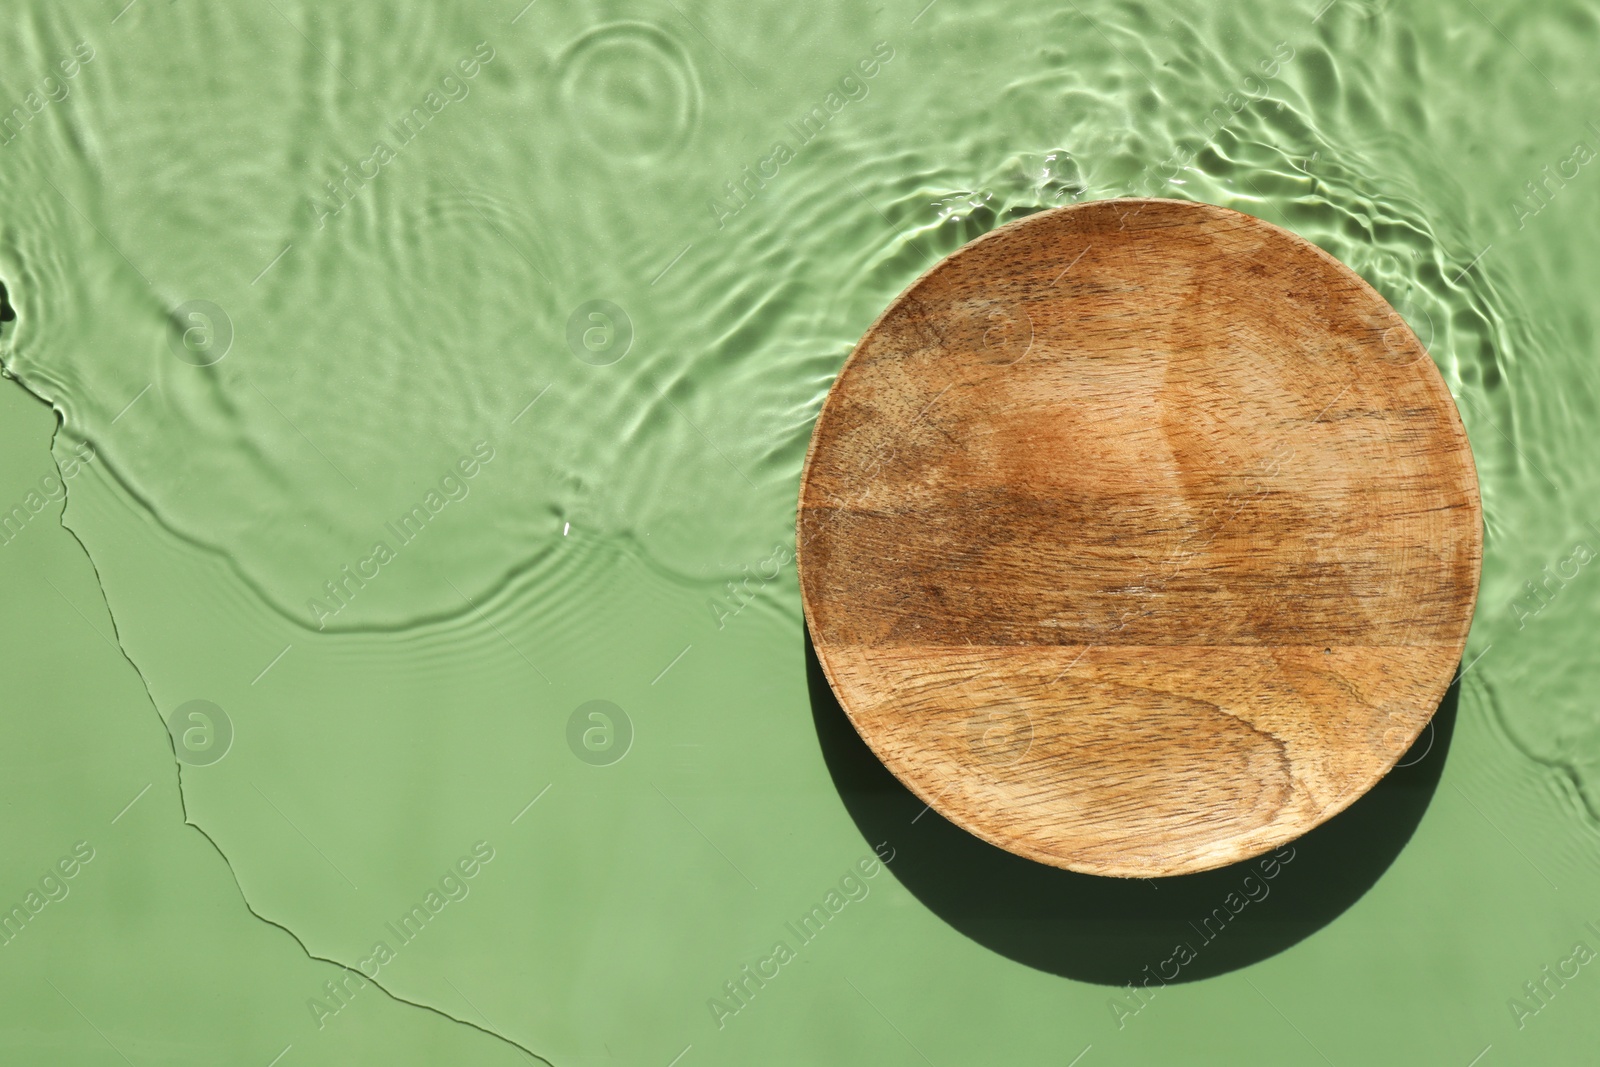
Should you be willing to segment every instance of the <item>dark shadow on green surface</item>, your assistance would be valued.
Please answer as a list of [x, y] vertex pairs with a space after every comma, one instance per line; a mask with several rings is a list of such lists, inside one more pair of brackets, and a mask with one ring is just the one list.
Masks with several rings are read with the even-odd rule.
[[[984, 842], [930, 810], [883, 766], [854, 729], [828, 683], [806, 633], [808, 687], [819, 741], [834, 783], [855, 823], [872, 845], [886, 841], [894, 850], [890, 870], [925, 906], [956, 929], [995, 952], [1040, 970], [1078, 980], [1121, 986], [1129, 983], [1150, 988], [1220, 975], [1280, 953], [1334, 920], [1376, 883], [1411, 838], [1436, 789], [1450, 747], [1459, 696], [1459, 681], [1449, 688], [1431, 724], [1391, 772], [1349, 808], [1278, 852], [1276, 865], [1264, 857], [1202, 873], [1150, 880], [1102, 878], [1041, 865]], [[1128, 993], [1129, 1011], [1141, 1003]]]

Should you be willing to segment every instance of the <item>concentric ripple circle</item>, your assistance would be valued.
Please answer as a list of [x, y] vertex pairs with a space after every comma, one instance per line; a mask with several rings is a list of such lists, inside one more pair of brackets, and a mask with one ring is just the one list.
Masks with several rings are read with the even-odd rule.
[[619, 22], [602, 26], [581, 36], [569, 46], [559, 61], [558, 83], [560, 98], [571, 120], [588, 143], [607, 155], [639, 161], [670, 155], [686, 142], [698, 118], [700, 92], [691, 58], [675, 38], [660, 27], [640, 22]]

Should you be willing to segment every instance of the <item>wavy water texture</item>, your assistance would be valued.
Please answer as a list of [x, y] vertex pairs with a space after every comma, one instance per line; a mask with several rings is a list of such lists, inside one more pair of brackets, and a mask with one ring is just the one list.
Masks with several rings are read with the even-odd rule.
[[[813, 421], [849, 349], [883, 307], [938, 259], [997, 225], [1066, 203], [1133, 195], [1192, 198], [1243, 210], [1301, 233], [1364, 275], [1421, 337], [1457, 399], [1477, 457], [1488, 531], [1481, 605], [1468, 652], [1469, 706], [1497, 724], [1481, 761], [1545, 776], [1561, 816], [1535, 831], [1580, 870], [1600, 811], [1600, 719], [1591, 700], [1600, 584], [1578, 544], [1600, 551], [1592, 287], [1600, 272], [1600, 161], [1600, 127], [1589, 126], [1596, 4], [1479, 13], [1361, 0], [1311, 4], [907, 4], [508, 3], [198, 8], [146, 1], [120, 11], [26, 3], [5, 40], [0, 83], [27, 113], [0, 150], [0, 275], [16, 319], [0, 323], [4, 370], [59, 411], [58, 463], [86, 444], [96, 457], [70, 485], [65, 520], [94, 559], [125, 650], [162, 716], [198, 697], [226, 708], [238, 738], [224, 761], [182, 772], [186, 811], [226, 858], [252, 911], [294, 933], [308, 953], [353, 968], [463, 851], [484, 839], [498, 856], [379, 981], [396, 996], [480, 1026], [556, 1062], [721, 1062], [903, 1059], [891, 1017], [955, 1063], [1070, 1058], [1106, 1020], [1102, 994], [984, 956], [882, 881], [859, 931], [805, 957], [826, 980], [780, 979], [724, 1030], [705, 1005], [864, 849], [815, 751], [792, 555], [795, 489]], [[904, 976], [949, 972], [952, 990], [995, 1014], [1045, 1005], [1074, 1037], [1011, 1025], [960, 1029], [946, 1003], [917, 997]], [[632, 750], [609, 767], [574, 758], [568, 716], [598, 698], [632, 715]], [[1202, 1015], [1230, 1042], [1278, 1019], [1197, 1010], [1160, 1039], [1190, 1050]], [[36, 112], [24, 99], [82, 41], [94, 55]], [[1351, 957], [1386, 952], [1392, 927], [1351, 916]], [[1282, 961], [1297, 989], [1338, 985], [1338, 968], [1301, 957]], [[1441, 992], [1426, 1008], [1444, 1030], [1474, 1017]]]

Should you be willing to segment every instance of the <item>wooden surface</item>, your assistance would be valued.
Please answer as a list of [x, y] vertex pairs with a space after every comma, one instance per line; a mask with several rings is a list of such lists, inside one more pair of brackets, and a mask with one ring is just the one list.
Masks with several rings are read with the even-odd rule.
[[981, 838], [1040, 862], [1100, 875], [1148, 877], [1200, 871], [1247, 858], [1293, 839], [1350, 804], [1392, 766], [1430, 719], [1458, 667], [1476, 597], [1481, 559], [1481, 507], [1472, 455], [1452, 399], [1432, 361], [1403, 321], [1353, 272], [1305, 240], [1255, 218], [1212, 206], [1167, 200], [1112, 200], [1047, 211], [989, 233], [937, 264], [889, 307], [861, 340], [831, 390], [815, 429], [800, 491], [797, 558], [806, 617], [821, 665], [855, 726], [883, 762], [928, 805]]

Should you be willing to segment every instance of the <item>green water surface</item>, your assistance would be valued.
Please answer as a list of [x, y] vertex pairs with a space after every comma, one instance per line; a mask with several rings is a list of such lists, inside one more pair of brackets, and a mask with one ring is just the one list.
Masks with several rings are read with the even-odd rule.
[[[0, 421], [0, 722], [0, 910], [0, 1062], [34, 1064], [990, 1064], [1588, 1064], [1600, 1056], [1600, 737], [1600, 604], [1594, 298], [1600, 283], [1600, 6], [1593, 2], [1028, 3], [632, 0], [316, 5], [15, 1], [0, 32]], [[1199, 883], [1102, 886], [986, 867], [859, 766], [814, 702], [792, 559], [799, 465], [827, 388], [860, 333], [924, 268], [993, 226], [1051, 206], [1128, 194], [1204, 199], [1300, 232], [1360, 272], [1407, 318], [1454, 392], [1476, 456], [1487, 522], [1483, 585], [1448, 731], [1417, 751], [1386, 845], [1325, 836], [1282, 859], [1263, 894], [1176, 979], [1146, 983], [1174, 954], [1161, 923], [1202, 920], [1248, 868]]]

